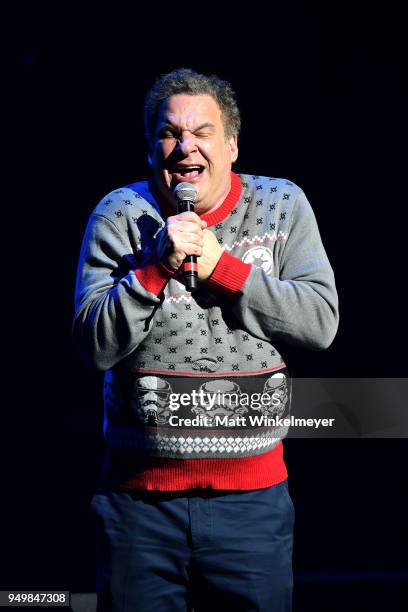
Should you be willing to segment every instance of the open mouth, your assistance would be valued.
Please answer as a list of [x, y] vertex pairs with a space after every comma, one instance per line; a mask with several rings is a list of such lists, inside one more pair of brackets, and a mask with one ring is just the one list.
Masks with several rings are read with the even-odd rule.
[[202, 174], [204, 170], [204, 166], [198, 165], [180, 165], [172, 168], [171, 173], [176, 179], [183, 180], [190, 182], [198, 178]]

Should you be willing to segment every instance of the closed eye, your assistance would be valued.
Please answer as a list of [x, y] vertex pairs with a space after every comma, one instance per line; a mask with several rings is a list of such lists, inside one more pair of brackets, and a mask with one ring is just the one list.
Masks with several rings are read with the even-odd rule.
[[175, 133], [170, 130], [166, 129], [164, 130], [160, 130], [159, 133], [159, 138], [175, 138], [177, 137]]
[[[174, 126], [170, 125], [164, 125], [159, 129], [158, 134], [159, 138], [172, 138], [179, 139], [183, 133]], [[212, 135], [215, 131], [215, 127], [212, 123], [207, 122], [200, 125], [192, 132], [195, 136], [202, 138], [207, 137]]]

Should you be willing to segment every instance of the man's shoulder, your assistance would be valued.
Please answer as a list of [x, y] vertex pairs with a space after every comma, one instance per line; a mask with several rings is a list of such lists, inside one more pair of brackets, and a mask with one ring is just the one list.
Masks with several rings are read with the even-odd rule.
[[127, 216], [137, 214], [152, 214], [154, 211], [159, 212], [159, 207], [150, 190], [148, 180], [133, 183], [113, 190], [104, 196], [99, 202], [93, 211], [94, 214], [114, 219], [123, 216]]
[[292, 195], [297, 195], [303, 191], [296, 183], [288, 179], [280, 177], [270, 177], [266, 176], [242, 173], [240, 172], [238, 175], [241, 181], [244, 190], [247, 190], [251, 192], [261, 192], [269, 194], [279, 194], [287, 192]]

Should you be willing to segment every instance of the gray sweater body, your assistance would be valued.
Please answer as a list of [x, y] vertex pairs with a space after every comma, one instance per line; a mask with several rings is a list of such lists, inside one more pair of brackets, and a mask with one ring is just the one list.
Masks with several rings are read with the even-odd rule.
[[[302, 190], [288, 180], [240, 174], [242, 193], [231, 214], [210, 228], [227, 253], [251, 266], [250, 272], [238, 295], [230, 295], [210, 282], [203, 283], [193, 297], [177, 279], [171, 277], [158, 295], [141, 284], [134, 271], [154, 261], [155, 238], [166, 221], [145, 180], [111, 192], [96, 207], [87, 225], [79, 261], [75, 301], [74, 338], [86, 361], [105, 373], [105, 407], [104, 430], [108, 447], [130, 447], [153, 456], [184, 458], [247, 456], [270, 451], [287, 432], [266, 421], [249, 417], [269, 417], [288, 414], [290, 402], [290, 382], [286, 365], [276, 345], [294, 344], [315, 350], [326, 349], [334, 339], [338, 323], [338, 304], [333, 272], [322, 244], [314, 214]], [[277, 400], [260, 406], [250, 398], [264, 392], [276, 393]], [[180, 406], [181, 393], [195, 394], [200, 399]], [[222, 393], [231, 394], [226, 404], [219, 399]], [[212, 394], [219, 393], [218, 402], [209, 400]], [[239, 401], [246, 394], [250, 401]]]

